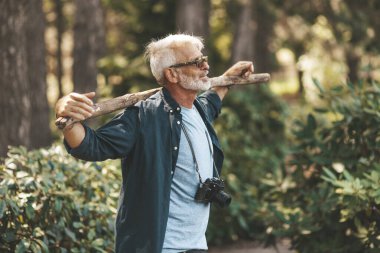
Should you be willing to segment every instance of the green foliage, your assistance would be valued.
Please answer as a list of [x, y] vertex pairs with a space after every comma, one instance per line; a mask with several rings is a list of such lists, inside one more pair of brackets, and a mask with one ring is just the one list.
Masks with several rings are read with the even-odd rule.
[[114, 241], [114, 223], [118, 194], [120, 187], [120, 169], [112, 162], [105, 162], [104, 167], [92, 162], [80, 162], [68, 155], [62, 146], [54, 146], [49, 149], [44, 149], [28, 152], [23, 148], [11, 148], [4, 164], [0, 165], [0, 252], [108, 252], [113, 251]]
[[171, 0], [160, 1], [140, 0], [120, 1], [122, 0], [113, 1], [105, 0], [104, 5], [108, 13], [116, 21], [111, 21], [107, 38], [107, 43], [109, 50], [109, 54], [99, 61], [98, 65], [101, 73], [105, 76], [106, 83], [112, 86], [112, 92], [114, 96], [124, 94], [128, 91], [143, 90], [158, 86], [151, 73], [150, 69], [144, 58], [145, 46], [153, 39], [161, 38], [170, 33], [175, 33], [175, 19], [172, 17], [176, 7], [175, 1]]
[[326, 106], [321, 108], [316, 108], [314, 113], [309, 114], [306, 120], [295, 122], [293, 132], [295, 139], [291, 153], [286, 164], [286, 176], [279, 183], [293, 186], [285, 192], [274, 186], [276, 180], [265, 178], [262, 182], [268, 186], [266, 193], [261, 200], [269, 206], [263, 218], [273, 235], [291, 237], [294, 248], [302, 252], [345, 252], [377, 252], [380, 247], [379, 201], [380, 193], [379, 189], [380, 161], [380, 113], [380, 86], [375, 83], [361, 83], [354, 85], [350, 83], [346, 86], [338, 86], [326, 91], [321, 84], [315, 82], [320, 92], [320, 98]]
[[261, 202], [262, 194], [261, 179], [268, 175], [281, 177], [281, 171], [274, 170], [280, 167], [284, 158], [286, 145], [284, 120], [286, 116], [283, 103], [271, 93], [266, 85], [233, 90], [225, 99], [222, 113], [215, 126], [225, 154], [225, 162], [222, 177], [226, 179], [227, 184], [226, 191], [232, 195], [232, 203], [228, 208], [224, 209], [213, 207], [213, 211], [207, 234], [210, 243], [220, 244], [240, 239], [254, 238], [264, 240], [268, 243], [275, 237], [265, 235], [265, 223], [262, 219], [262, 214], [265, 210]]

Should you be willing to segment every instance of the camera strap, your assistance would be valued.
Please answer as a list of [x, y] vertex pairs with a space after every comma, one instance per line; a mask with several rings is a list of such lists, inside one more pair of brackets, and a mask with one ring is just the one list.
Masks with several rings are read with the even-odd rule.
[[[199, 170], [198, 162], [197, 162], [193, 146], [192, 145], [189, 135], [185, 126], [182, 121], [181, 127], [187, 140], [189, 144], [193, 159], [195, 164], [195, 168], [199, 178], [201, 184], [202, 183], [203, 183]], [[216, 166], [214, 160], [213, 153], [210, 142], [209, 138], [206, 131], [205, 132], [205, 133], [209, 146], [213, 162], [213, 169], [214, 169], [217, 176], [219, 179], [219, 174], [216, 168]]]

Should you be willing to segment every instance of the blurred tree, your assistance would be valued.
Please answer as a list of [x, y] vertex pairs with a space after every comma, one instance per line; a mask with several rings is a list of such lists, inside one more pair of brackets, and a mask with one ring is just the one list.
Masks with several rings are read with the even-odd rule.
[[235, 15], [234, 30], [234, 40], [232, 50], [232, 63], [240, 60], [253, 60], [254, 58], [255, 37], [256, 29], [256, 23], [253, 17], [253, 14], [255, 2], [251, 0], [242, 0], [238, 2], [238, 15]]
[[63, 4], [62, 0], [56, 0], [54, 1], [55, 5], [55, 9], [56, 17], [55, 23], [57, 31], [57, 38], [56, 36], [57, 42], [56, 60], [57, 64], [56, 71], [58, 86], [58, 92], [59, 90], [58, 98], [62, 97], [63, 95], [62, 79], [63, 77], [63, 68], [62, 47], [62, 40], [64, 29], [63, 5]]
[[256, 41], [254, 50], [255, 54], [255, 72], [267, 72], [271, 73], [276, 69], [277, 65], [274, 55], [273, 49], [271, 46], [274, 35], [274, 31], [275, 23], [277, 19], [277, 9], [273, 1], [257, 1], [257, 5], [255, 8], [254, 16], [257, 24]]
[[43, 146], [47, 146], [51, 144], [52, 138], [49, 125], [49, 107], [47, 99], [46, 67], [45, 59], [46, 53], [44, 38], [45, 28], [45, 18], [43, 10], [43, 0], [34, 0], [28, 2], [27, 10], [26, 35], [27, 40], [26, 42], [27, 64], [28, 70], [29, 92], [31, 105], [30, 110], [31, 119], [30, 132], [30, 148], [35, 148]]
[[[359, 2], [354, 0], [338, 1], [323, 0], [305, 1], [296, 0], [294, 1], [280, 2], [276, 3], [277, 8], [282, 14], [284, 18], [281, 18], [280, 23], [283, 26], [287, 26], [285, 29], [288, 35], [282, 43], [287, 47], [292, 49], [295, 54], [297, 59], [307, 51], [314, 39], [310, 32], [306, 32], [301, 26], [313, 26], [319, 17], [326, 18], [328, 23], [328, 27], [333, 34], [333, 38], [326, 42], [326, 46], [324, 47], [325, 53], [334, 56], [332, 49], [339, 48], [343, 50], [348, 71], [348, 77], [352, 82], [356, 82], [359, 78], [359, 74], [361, 66], [361, 60], [365, 54], [372, 52], [378, 52], [378, 39], [380, 35], [379, 27], [380, 23], [378, 17], [380, 14], [380, 4], [374, 0], [367, 0]], [[296, 19], [301, 20], [298, 24], [292, 27], [290, 23]]]
[[45, 55], [44, 46], [44, 18], [42, 10], [42, 0], [34, 0], [12, 1], [0, 0], [0, 6], [1, 10], [0, 15], [0, 52], [1, 56], [0, 63], [0, 86], [2, 91], [0, 94], [0, 116], [2, 120], [0, 127], [0, 157], [6, 154], [8, 145], [24, 145], [30, 148], [34, 148], [50, 144], [49, 115], [49, 110], [46, 97], [45, 64], [44, 59]]
[[176, 20], [177, 28], [179, 32], [183, 32], [202, 37], [207, 39], [209, 35], [209, 26], [208, 19], [209, 21], [210, 0], [196, 0], [190, 1], [184, 0], [180, 0], [176, 2], [177, 7], [176, 12]]
[[105, 38], [104, 15], [100, 0], [76, 0], [75, 3], [76, 8], [74, 30], [74, 49], [73, 56], [74, 60], [73, 69], [73, 74], [74, 90], [77, 92], [84, 92], [95, 91], [97, 87], [97, 76], [98, 72], [97, 67], [97, 62], [105, 53]]
[[144, 54], [145, 46], [153, 39], [157, 39], [175, 31], [175, 21], [176, 5], [174, 0], [149, 1], [145, 0], [132, 0], [128, 1], [116, 0], [114, 1], [105, 1], [107, 9], [107, 42], [110, 53], [103, 59], [100, 62], [101, 73], [105, 76], [106, 83], [111, 89], [114, 96], [124, 94], [129, 91], [145, 90], [157, 86], [150, 71], [149, 67], [144, 58]]

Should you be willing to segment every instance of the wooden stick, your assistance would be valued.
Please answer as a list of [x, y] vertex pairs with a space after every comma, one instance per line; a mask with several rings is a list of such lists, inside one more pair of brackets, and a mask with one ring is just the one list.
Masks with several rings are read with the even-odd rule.
[[[93, 118], [98, 116], [103, 115], [122, 109], [126, 108], [133, 105], [138, 102], [146, 99], [157, 92], [163, 88], [156, 88], [145, 91], [134, 93], [127, 94], [114, 98], [101, 102], [97, 103], [93, 106], [95, 111], [91, 117], [88, 118]], [[237, 85], [254, 84], [268, 82], [270, 79], [270, 75], [266, 73], [261, 74], [252, 74], [246, 78], [238, 76], [222, 76], [211, 78], [209, 79], [212, 87], [225, 86]], [[56, 120], [55, 124], [60, 130], [72, 124], [81, 121], [66, 117], [60, 117]]]
[[222, 76], [211, 78], [209, 79], [212, 87], [223, 86], [240, 85], [255, 84], [268, 82], [270, 79], [270, 74], [266, 73], [262, 73], [260, 74], [252, 74], [245, 78], [238, 76]]

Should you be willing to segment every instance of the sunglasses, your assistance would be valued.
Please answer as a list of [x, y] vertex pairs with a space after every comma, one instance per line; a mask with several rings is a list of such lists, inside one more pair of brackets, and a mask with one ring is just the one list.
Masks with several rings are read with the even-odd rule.
[[199, 68], [201, 68], [203, 64], [203, 63], [208, 62], [208, 56], [202, 56], [188, 62], [180, 63], [169, 66], [169, 68], [177, 68], [186, 66], [195, 65]]

